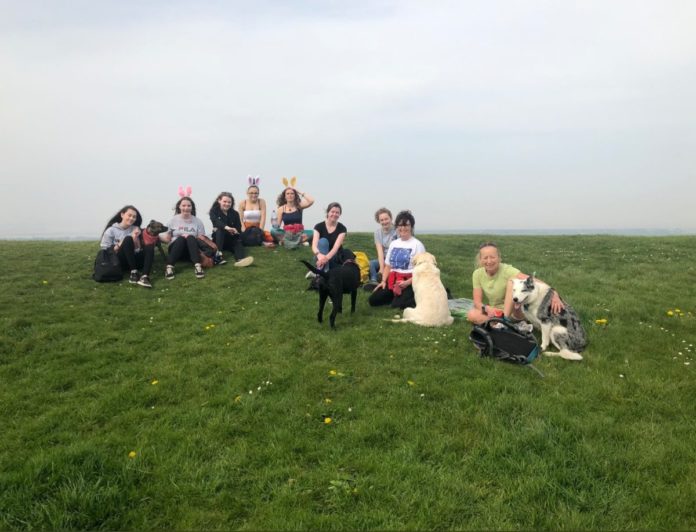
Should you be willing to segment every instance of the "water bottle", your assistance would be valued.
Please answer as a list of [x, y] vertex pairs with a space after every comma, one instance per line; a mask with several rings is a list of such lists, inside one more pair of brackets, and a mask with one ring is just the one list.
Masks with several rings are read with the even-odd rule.
[[272, 211], [271, 220], [271, 224], [274, 229], [278, 229], [279, 227], [279, 225], [277, 215], [275, 210]]

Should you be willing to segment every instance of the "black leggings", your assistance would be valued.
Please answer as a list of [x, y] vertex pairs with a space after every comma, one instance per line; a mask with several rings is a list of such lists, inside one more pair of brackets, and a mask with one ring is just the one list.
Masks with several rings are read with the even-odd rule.
[[403, 290], [399, 296], [395, 296], [393, 291], [386, 288], [377, 290], [370, 295], [368, 301], [371, 306], [380, 306], [389, 304], [394, 308], [404, 309], [408, 307], [416, 307], [415, 296], [412, 286], [409, 285]]
[[246, 252], [242, 243], [241, 236], [240, 234], [232, 235], [223, 229], [218, 229], [213, 232], [213, 239], [218, 247], [219, 251], [227, 250], [233, 252], [236, 262], [246, 257]]
[[168, 247], [168, 256], [166, 262], [167, 265], [174, 265], [177, 261], [188, 258], [194, 264], [200, 263], [199, 248], [197, 238], [193, 236], [187, 237], [177, 237]]
[[123, 269], [134, 270], [141, 269], [143, 275], [150, 275], [154, 259], [154, 244], [143, 247], [140, 251], [136, 253], [134, 242], [132, 236], [126, 236], [121, 243], [117, 255]]

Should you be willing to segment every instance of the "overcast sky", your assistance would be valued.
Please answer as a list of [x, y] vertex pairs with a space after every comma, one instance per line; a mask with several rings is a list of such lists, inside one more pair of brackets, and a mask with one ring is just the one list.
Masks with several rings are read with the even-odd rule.
[[191, 185], [199, 214], [210, 228], [206, 213], [218, 192], [229, 189], [238, 201], [245, 196], [247, 174], [261, 175], [261, 195], [272, 204], [282, 188], [281, 176], [298, 176], [298, 188], [315, 196], [317, 204], [305, 212], [305, 226], [322, 220], [327, 203], [341, 201], [348, 231], [373, 231], [376, 208], [412, 209], [417, 230], [592, 229], [653, 228], [696, 232], [696, 1], [598, 0], [344, 1], [0, 0], [0, 171], [7, 199], [1, 212], [0, 238], [37, 236], [98, 238], [107, 219], [124, 204], [135, 203], [146, 219], [170, 220], [179, 185]]

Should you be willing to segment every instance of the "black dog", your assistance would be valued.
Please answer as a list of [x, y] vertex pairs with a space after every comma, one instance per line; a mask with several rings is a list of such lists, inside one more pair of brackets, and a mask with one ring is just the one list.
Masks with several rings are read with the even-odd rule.
[[318, 269], [305, 260], [300, 261], [311, 271], [317, 275], [315, 281], [320, 295], [318, 312], [317, 317], [319, 323], [323, 323], [323, 312], [327, 298], [331, 299], [333, 308], [330, 317], [330, 326], [335, 329], [335, 321], [337, 313], [342, 313], [342, 308], [343, 294], [351, 293], [351, 313], [355, 313], [356, 302], [358, 290], [360, 283], [360, 269], [354, 259], [347, 258], [341, 266], [331, 268], [328, 273]]
[[155, 220], [151, 220], [143, 232], [142, 235], [144, 245], [155, 244], [157, 247], [162, 257], [166, 262], [166, 256], [163, 250], [161, 242], [158, 235], [168, 231], [168, 227], [161, 223]]

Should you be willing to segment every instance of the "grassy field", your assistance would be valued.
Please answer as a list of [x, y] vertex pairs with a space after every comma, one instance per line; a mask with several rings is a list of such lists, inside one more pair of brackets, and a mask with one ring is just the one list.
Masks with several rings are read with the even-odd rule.
[[[311, 251], [254, 249], [255, 264], [245, 270], [223, 265], [197, 281], [191, 268], [181, 265], [174, 280], [163, 280], [163, 262], [157, 257], [152, 291], [126, 283], [98, 285], [90, 278], [97, 242], [2, 242], [0, 310], [0, 528], [152, 529], [695, 529], [696, 525], [696, 386], [694, 377], [696, 237], [497, 237], [506, 261], [552, 284], [580, 312], [591, 342], [581, 363], [545, 358], [535, 364], [544, 377], [527, 368], [479, 358], [468, 340], [469, 327], [459, 320], [450, 328], [430, 329], [388, 322], [393, 310], [370, 308], [361, 292], [356, 314], [338, 316], [336, 332], [316, 322], [317, 293], [306, 291], [305, 269], [298, 261]], [[438, 256], [445, 283], [457, 297], [470, 297], [473, 256], [483, 236], [419, 236], [429, 250]], [[349, 248], [372, 251], [368, 234], [349, 235]]]

